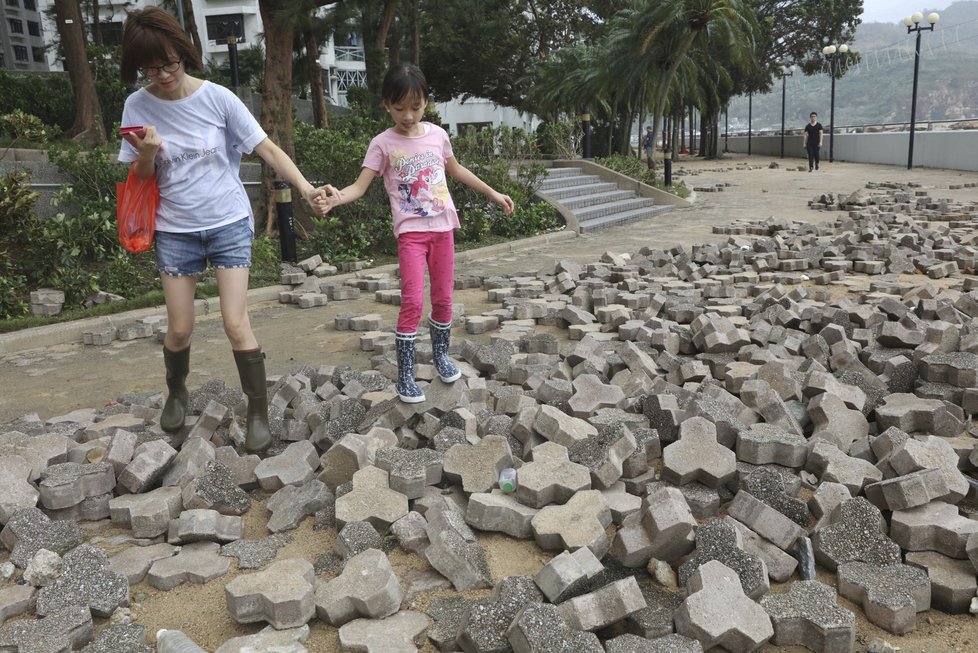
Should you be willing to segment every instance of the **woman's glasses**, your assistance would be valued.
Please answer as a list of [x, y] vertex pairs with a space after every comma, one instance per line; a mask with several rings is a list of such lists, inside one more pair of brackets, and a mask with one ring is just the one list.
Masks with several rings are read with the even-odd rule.
[[179, 68], [181, 64], [181, 60], [176, 60], [174, 61], [168, 62], [159, 66], [151, 66], [143, 67], [139, 69], [142, 74], [147, 77], [153, 77], [157, 76], [163, 72], [170, 74], [171, 73], [175, 73]]

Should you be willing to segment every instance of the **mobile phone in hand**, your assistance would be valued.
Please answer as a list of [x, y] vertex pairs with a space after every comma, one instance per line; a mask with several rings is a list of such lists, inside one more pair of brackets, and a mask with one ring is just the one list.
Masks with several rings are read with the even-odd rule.
[[121, 127], [119, 131], [120, 136], [125, 139], [134, 147], [138, 147], [137, 142], [130, 136], [134, 135], [141, 139], [145, 138], [146, 132], [146, 128], [143, 126], [129, 126], [127, 127]]

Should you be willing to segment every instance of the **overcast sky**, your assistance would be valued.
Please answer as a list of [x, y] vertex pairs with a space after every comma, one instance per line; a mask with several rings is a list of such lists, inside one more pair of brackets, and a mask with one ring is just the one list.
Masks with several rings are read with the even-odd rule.
[[874, 22], [897, 23], [902, 22], [904, 17], [910, 15], [915, 11], [920, 11], [926, 14], [932, 11], [940, 12], [952, 3], [951, 0], [863, 0], [864, 10], [862, 16], [862, 22]]

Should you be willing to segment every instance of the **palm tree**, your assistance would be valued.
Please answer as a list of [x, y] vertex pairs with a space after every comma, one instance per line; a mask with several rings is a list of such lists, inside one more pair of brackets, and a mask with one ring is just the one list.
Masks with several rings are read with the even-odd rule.
[[658, 133], [660, 121], [672, 83], [680, 67], [695, 46], [707, 42], [726, 53], [729, 62], [750, 58], [753, 54], [757, 26], [753, 10], [747, 0], [665, 0], [644, 6], [635, 12], [635, 32], [643, 37], [640, 53], [644, 62], [650, 67], [657, 67], [661, 72], [661, 78], [652, 102], [654, 132]]

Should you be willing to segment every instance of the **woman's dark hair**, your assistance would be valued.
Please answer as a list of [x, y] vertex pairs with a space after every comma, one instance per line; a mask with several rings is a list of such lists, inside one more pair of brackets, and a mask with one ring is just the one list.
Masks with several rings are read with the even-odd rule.
[[182, 61], [186, 70], [195, 71], [204, 69], [201, 58], [188, 35], [173, 16], [159, 7], [150, 6], [143, 9], [127, 12], [122, 41], [121, 78], [124, 83], [131, 84], [135, 82], [139, 68], [150, 65], [165, 63], [174, 55]]
[[382, 100], [390, 104], [394, 104], [409, 96], [418, 95], [424, 100], [428, 99], [429, 91], [426, 79], [419, 67], [412, 63], [394, 65], [389, 69], [384, 78], [381, 91]]

